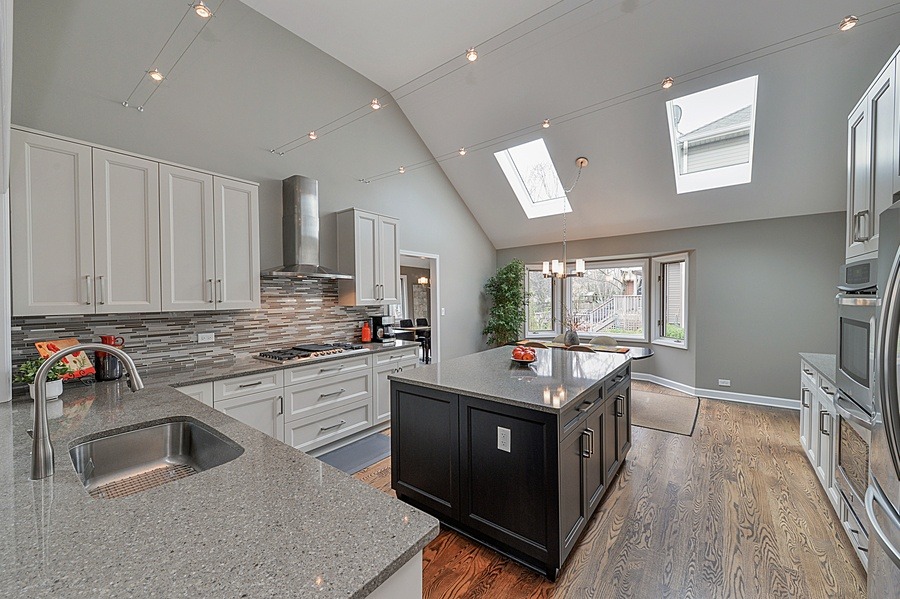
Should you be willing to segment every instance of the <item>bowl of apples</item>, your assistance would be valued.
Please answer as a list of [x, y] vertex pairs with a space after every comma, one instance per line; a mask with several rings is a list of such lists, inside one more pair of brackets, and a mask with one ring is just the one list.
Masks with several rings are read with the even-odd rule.
[[512, 360], [521, 364], [528, 364], [536, 360], [536, 353], [534, 348], [523, 346], [516, 346], [512, 351]]

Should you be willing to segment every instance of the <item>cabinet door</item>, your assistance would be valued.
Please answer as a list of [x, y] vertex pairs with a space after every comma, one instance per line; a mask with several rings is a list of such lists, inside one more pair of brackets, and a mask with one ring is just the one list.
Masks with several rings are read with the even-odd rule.
[[809, 429], [810, 433], [809, 446], [807, 450], [807, 455], [811, 464], [815, 469], [818, 465], [819, 437], [819, 423], [820, 403], [817, 392], [812, 391], [809, 396], [810, 405], [809, 414]]
[[602, 457], [604, 473], [604, 484], [608, 485], [614, 476], [619, 467], [618, 445], [618, 430], [616, 414], [616, 401], [612, 400], [608, 400], [601, 409], [604, 413], [603, 418], [602, 449]]
[[585, 497], [591, 490], [591, 485], [587, 481], [593, 477], [587, 469], [589, 465], [590, 440], [587, 431], [582, 426], [565, 437], [560, 445], [559, 452], [559, 501], [560, 535], [563, 555], [567, 554], [578, 540], [589, 513]]
[[829, 422], [830, 416], [829, 411], [823, 403], [820, 403], [820, 408], [817, 414], [817, 437], [818, 447], [816, 467], [816, 472], [823, 486], [826, 490], [831, 484], [833, 475], [831, 462], [833, 446], [831, 431], [828, 429], [834, 424]]
[[87, 314], [95, 311], [91, 147], [34, 134], [11, 130], [10, 183], [11, 238], [12, 252], [12, 316], [31, 315]]
[[871, 236], [867, 251], [878, 250], [878, 218], [881, 212], [891, 206], [893, 198], [894, 170], [894, 100], [895, 92], [893, 64], [876, 81], [868, 97], [870, 128], [870, 163], [869, 170], [871, 202], [873, 206], [872, 220], [872, 228], [869, 232]]
[[162, 287], [162, 311], [190, 310], [195, 311], [215, 309], [215, 241], [213, 209], [213, 176], [207, 174], [168, 165], [160, 164], [160, 220]]
[[381, 291], [378, 285], [380, 285], [378, 244], [379, 219], [377, 215], [354, 211], [355, 260], [356, 264], [355, 275], [356, 299], [356, 305], [373, 305], [380, 304]]
[[811, 408], [810, 397], [811, 391], [806, 385], [801, 385], [800, 410], [800, 439], [801, 445], [805, 451], [808, 451], [810, 444], [810, 406]]
[[216, 272], [215, 288], [217, 309], [249, 309], [258, 308], [260, 304], [260, 282], [258, 220], [258, 186], [218, 177], [214, 177], [214, 200]]
[[598, 506], [606, 490], [605, 471], [603, 456], [603, 439], [605, 420], [605, 411], [601, 408], [597, 408], [587, 418], [584, 443], [584, 466], [586, 514], [592, 514], [594, 509]]
[[620, 462], [624, 462], [631, 445], [630, 390], [630, 386], [619, 391], [614, 398], [616, 419], [617, 439], [617, 457]]
[[202, 403], [211, 407], [214, 405], [213, 396], [213, 383], [211, 382], [197, 384], [177, 387], [176, 390]]
[[869, 181], [869, 149], [868, 141], [869, 131], [867, 103], [863, 101], [849, 117], [848, 126], [848, 199], [847, 258], [866, 252], [865, 242], [870, 238], [868, 228], [871, 221], [872, 208], [870, 204]]
[[381, 287], [380, 293], [381, 303], [386, 304], [400, 304], [400, 289], [398, 220], [387, 217], [379, 217], [379, 258], [380, 266], [379, 270], [381, 277], [380, 283]]
[[161, 312], [158, 162], [94, 148], [93, 152], [95, 276], [95, 293], [98, 313]]
[[214, 401], [214, 407], [225, 414], [266, 434], [283, 442], [284, 436], [283, 396], [281, 390], [273, 390], [260, 392], [220, 401]]

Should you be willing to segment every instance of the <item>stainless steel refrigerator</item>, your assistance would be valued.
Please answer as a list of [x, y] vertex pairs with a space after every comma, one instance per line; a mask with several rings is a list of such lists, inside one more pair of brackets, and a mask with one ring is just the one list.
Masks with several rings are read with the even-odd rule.
[[900, 598], [900, 385], [900, 353], [897, 348], [900, 337], [900, 202], [884, 211], [880, 216], [878, 264], [878, 294], [881, 300], [876, 336], [876, 414], [871, 436], [869, 486], [866, 493], [865, 502], [869, 522], [868, 599]]

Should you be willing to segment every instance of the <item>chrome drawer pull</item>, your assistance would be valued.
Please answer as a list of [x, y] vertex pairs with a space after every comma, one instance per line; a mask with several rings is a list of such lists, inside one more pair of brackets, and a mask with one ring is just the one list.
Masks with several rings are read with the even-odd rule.
[[341, 420], [339, 423], [326, 427], [320, 427], [320, 431], [325, 431], [340, 427], [341, 426], [347, 423], [346, 422], [345, 420]]
[[579, 405], [578, 411], [581, 412], [585, 412], [589, 411], [594, 404], [593, 402], [585, 401], [580, 407]]
[[810, 376], [813, 376], [814, 372], [805, 368], [804, 367], [803, 372], [806, 374]]
[[241, 388], [245, 388], [257, 386], [263, 384], [263, 381], [259, 380], [252, 383], [243, 384], [239, 384], [238, 387]]
[[208, 286], [208, 303], [214, 303], [215, 299], [214, 300], [214, 295], [215, 295], [213, 283], [214, 283], [213, 279], [209, 279], [207, 280]]
[[91, 305], [93, 301], [92, 276], [90, 275], [85, 275], [86, 283], [86, 305]]
[[323, 398], [343, 394], [346, 390], [342, 388], [338, 390], [333, 392], [320, 394], [320, 399]]
[[585, 448], [585, 441], [587, 434], [588, 436], [587, 430], [583, 430], [580, 436], [581, 442], [581, 457], [586, 458], [590, 458], [590, 448]]
[[322, 368], [321, 367], [320, 372], [330, 372], [342, 370], [344, 367], [342, 364], [341, 366], [330, 368]]
[[103, 305], [106, 303], [106, 293], [104, 279], [104, 275], [98, 276], [99, 286], [100, 290], [98, 296], [98, 304]]
[[589, 437], [589, 457], [594, 454], [594, 432], [591, 428], [587, 428], [586, 431]]
[[[618, 395], [616, 399], [616, 417], [624, 417], [624, 403], [625, 397], [622, 395]], [[622, 402], [620, 405], [620, 401]]]

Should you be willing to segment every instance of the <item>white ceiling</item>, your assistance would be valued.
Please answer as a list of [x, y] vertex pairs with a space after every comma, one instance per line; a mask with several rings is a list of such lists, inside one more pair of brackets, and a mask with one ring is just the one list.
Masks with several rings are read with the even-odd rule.
[[[569, 238], [589, 238], [718, 223], [842, 210], [845, 196], [846, 115], [898, 43], [896, 5], [866, 17], [886, 4], [885, 0], [757, 0], [753, 2], [723, 2], [719, 0], [497, 0], [492, 2], [412, 3], [395, 0], [289, 3], [277, 0], [243, 0], [247, 4], [390, 91], [433, 155], [450, 157], [440, 165], [496, 247], [512, 247], [559, 240], [562, 216], [526, 220], [491, 153], [543, 135], [565, 186], [575, 180], [575, 158], [586, 155], [591, 161], [570, 197]], [[681, 195], [675, 193], [664, 105], [665, 100], [754, 74], [760, 75], [753, 180], [747, 185]], [[864, 16], [860, 26], [847, 33], [837, 33], [836, 24], [848, 12]], [[462, 55], [467, 46], [478, 44], [480, 60], [469, 65]], [[367, 178], [393, 172], [400, 165], [384, 163], [381, 170], [358, 174]], [[676, 77], [676, 86], [666, 92], [657, 83], [668, 74]], [[464, 158], [452, 154], [461, 146], [474, 147]], [[555, 123], [546, 131], [537, 126], [544, 117]], [[417, 170], [411, 169], [402, 177], [417, 177]]]

